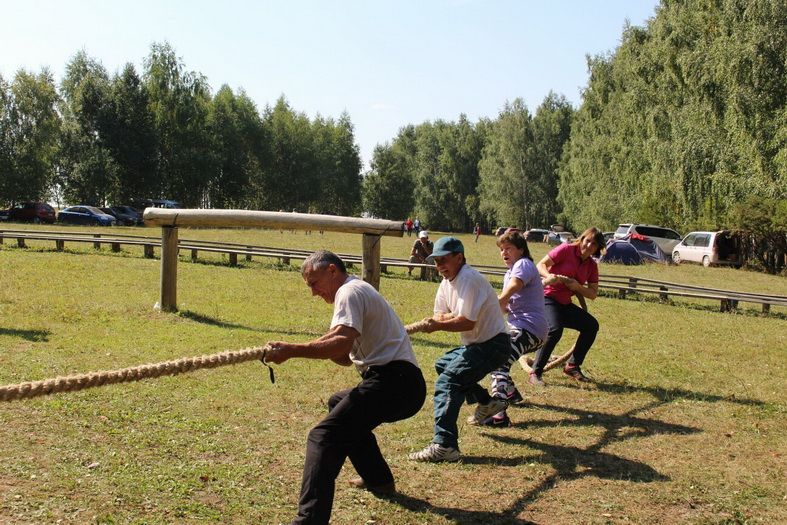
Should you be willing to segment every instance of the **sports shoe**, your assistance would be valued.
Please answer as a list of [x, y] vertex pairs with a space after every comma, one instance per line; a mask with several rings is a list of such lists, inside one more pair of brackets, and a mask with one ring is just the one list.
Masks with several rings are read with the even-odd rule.
[[567, 375], [576, 381], [581, 382], [591, 382], [592, 380], [583, 374], [580, 368], [581, 367], [568, 365], [563, 368], [563, 373]]
[[521, 394], [516, 387], [511, 391], [506, 393], [506, 401], [510, 404], [517, 404], [523, 402], [524, 400]]
[[479, 426], [496, 427], [504, 428], [510, 426], [511, 422], [505, 411], [503, 411], [481, 422]]
[[371, 492], [376, 493], [387, 494], [396, 492], [395, 485], [394, 481], [384, 484], [380, 485], [372, 486], [367, 485], [365, 481], [360, 477], [349, 479], [348, 482], [352, 487], [359, 489], [367, 490]]
[[508, 402], [504, 399], [493, 397], [490, 401], [484, 404], [479, 403], [475, 411], [474, 416], [475, 420], [481, 422], [504, 410], [508, 407]]
[[457, 448], [449, 447], [445, 447], [436, 443], [432, 443], [420, 451], [408, 455], [409, 459], [422, 462], [449, 462], [458, 461], [460, 458], [460, 452]]
[[537, 375], [535, 372], [530, 372], [528, 381], [529, 383], [530, 384], [534, 386], [541, 387], [545, 386], [545, 382], [542, 380], [541, 376]]
[[472, 415], [467, 418], [467, 423], [474, 426], [498, 426], [505, 427], [510, 426], [510, 421], [505, 411], [502, 411], [492, 416], [482, 420], [478, 420], [475, 415]]

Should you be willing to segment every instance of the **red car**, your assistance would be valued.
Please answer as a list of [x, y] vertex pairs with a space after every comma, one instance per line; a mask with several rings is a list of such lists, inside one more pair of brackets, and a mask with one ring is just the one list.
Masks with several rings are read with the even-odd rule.
[[16, 205], [8, 210], [8, 220], [13, 221], [40, 223], [54, 223], [56, 216], [55, 210], [49, 204], [41, 202], [24, 202]]

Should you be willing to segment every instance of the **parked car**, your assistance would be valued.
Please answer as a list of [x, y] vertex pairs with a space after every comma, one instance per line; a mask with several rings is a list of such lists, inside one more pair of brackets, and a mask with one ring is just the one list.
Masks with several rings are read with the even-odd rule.
[[8, 210], [0, 210], [0, 221], [7, 221], [8, 219]]
[[14, 205], [7, 213], [7, 220], [23, 222], [32, 222], [37, 224], [44, 223], [55, 223], [56, 215], [54, 208], [47, 203], [39, 202], [27, 202]]
[[60, 211], [58, 215], [58, 222], [64, 223], [89, 225], [108, 226], [114, 226], [117, 222], [116, 218], [103, 212], [98, 208], [91, 206], [71, 206]]
[[100, 208], [103, 212], [113, 216], [117, 219], [118, 224], [133, 226], [138, 225], [142, 225], [143, 223], [142, 215], [138, 212], [129, 206], [112, 206], [110, 207]]
[[172, 209], [175, 208], [181, 208], [181, 204], [177, 201], [166, 199], [144, 199], [132, 203], [133, 207], [140, 212], [144, 211], [144, 209], [149, 207], [164, 208]]
[[730, 265], [736, 267], [741, 267], [740, 238], [732, 232], [726, 230], [714, 232], [704, 231], [690, 232], [674, 247], [672, 254], [672, 260], [677, 264], [687, 261], [701, 263], [706, 267], [713, 265]]
[[573, 233], [569, 232], [561, 231], [563, 232], [549, 232], [547, 238], [547, 243], [551, 246], [556, 246], [561, 244], [568, 243], [575, 241], [576, 239]]
[[681, 235], [672, 229], [659, 226], [643, 224], [620, 224], [614, 234], [614, 238], [619, 239], [624, 237], [632, 233], [636, 233], [652, 239], [666, 254], [671, 254], [674, 247], [681, 241]]
[[532, 228], [526, 232], [525, 237], [527, 242], [546, 242], [547, 237], [549, 233], [547, 229]]

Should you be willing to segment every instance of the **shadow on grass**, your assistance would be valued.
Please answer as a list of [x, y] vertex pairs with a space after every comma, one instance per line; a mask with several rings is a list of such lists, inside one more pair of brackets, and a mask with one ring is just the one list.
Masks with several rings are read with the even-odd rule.
[[47, 330], [30, 330], [20, 329], [4, 328], [0, 327], [0, 336], [5, 335], [15, 337], [19, 337], [28, 341], [35, 342], [48, 342], [48, 336], [52, 334]]
[[322, 335], [322, 332], [310, 331], [285, 330], [270, 328], [257, 328], [225, 321], [218, 318], [209, 316], [188, 310], [179, 310], [176, 315], [198, 323], [229, 329], [239, 329], [262, 333], [267, 333], [289, 335], [303, 335], [316, 337]]
[[663, 403], [671, 402], [677, 399], [683, 399], [713, 403], [718, 402], [728, 402], [753, 406], [764, 406], [768, 404], [761, 400], [746, 398], [738, 398], [734, 396], [726, 396], [696, 392], [689, 390], [678, 388], [668, 388], [649, 386], [636, 385], [623, 382], [595, 382], [594, 384], [596, 389], [602, 392], [616, 394], [645, 393], [652, 395], [653, 397]]
[[631, 438], [639, 438], [651, 435], [672, 434], [685, 435], [702, 431], [698, 428], [669, 423], [655, 419], [638, 417], [637, 412], [648, 413], [657, 407], [669, 401], [658, 399], [620, 415], [552, 405], [529, 404], [528, 406], [561, 413], [571, 416], [560, 420], [539, 420], [513, 425], [513, 429], [564, 426], [602, 427], [605, 431], [597, 441], [586, 447], [563, 446], [544, 443], [529, 438], [483, 432], [483, 435], [501, 444], [527, 447], [534, 453], [512, 458], [504, 458], [492, 456], [463, 456], [462, 461], [466, 464], [501, 466], [520, 466], [524, 463], [537, 463], [549, 465], [554, 469], [553, 473], [542, 480], [507, 507], [493, 513], [457, 508], [438, 507], [425, 500], [401, 495], [393, 496], [389, 500], [415, 512], [430, 512], [444, 516], [457, 523], [522, 524], [530, 523], [517, 517], [542, 495], [554, 487], [557, 482], [578, 480], [587, 477], [643, 483], [670, 481], [669, 477], [659, 472], [644, 462], [629, 459], [602, 451], [611, 444]]
[[263, 330], [239, 324], [227, 322], [217, 318], [201, 314], [188, 310], [181, 310], [176, 314], [181, 317], [203, 324], [214, 326], [221, 328], [240, 329], [261, 332]]
[[399, 493], [393, 494], [377, 495], [382, 499], [398, 505], [412, 512], [420, 513], [427, 512], [444, 517], [458, 524], [467, 525], [475, 524], [480, 525], [534, 525], [535, 522], [520, 519], [513, 515], [507, 509], [496, 512], [470, 510], [437, 506], [427, 501]]

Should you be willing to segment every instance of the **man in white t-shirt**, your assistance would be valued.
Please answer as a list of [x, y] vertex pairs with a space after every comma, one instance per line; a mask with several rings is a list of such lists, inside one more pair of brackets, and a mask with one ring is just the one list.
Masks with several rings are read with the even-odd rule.
[[491, 397], [486, 389], [477, 384], [481, 379], [507, 362], [511, 352], [510, 339], [496, 294], [488, 281], [466, 262], [462, 242], [454, 237], [443, 237], [436, 242], [432, 254], [437, 269], [443, 278], [436, 294], [433, 317], [425, 319], [427, 333], [440, 330], [460, 333], [460, 345], [443, 356], [434, 364], [438, 375], [434, 396], [434, 436], [431, 444], [424, 449], [409, 455], [411, 460], [432, 462], [455, 461], [460, 458], [457, 421], [461, 407], [466, 399], [469, 403], [478, 403], [474, 417], [480, 422], [508, 407], [505, 400]]
[[334, 306], [330, 330], [318, 339], [305, 343], [271, 342], [264, 358], [265, 362], [280, 363], [295, 357], [331, 360], [343, 366], [355, 365], [363, 380], [356, 386], [336, 393], [328, 401], [329, 415], [311, 430], [308, 437], [298, 514], [291, 524], [328, 524], [330, 517], [336, 479], [346, 458], [350, 459], [360, 477], [349, 481], [352, 486], [376, 493], [395, 492], [394, 478], [380, 451], [372, 430], [382, 423], [405, 419], [417, 413], [425, 401], [426, 387], [407, 334], [402, 323], [386, 300], [368, 283], [347, 274], [344, 262], [331, 251], [318, 251], [305, 260], [302, 267], [302, 276], [313, 293]]

